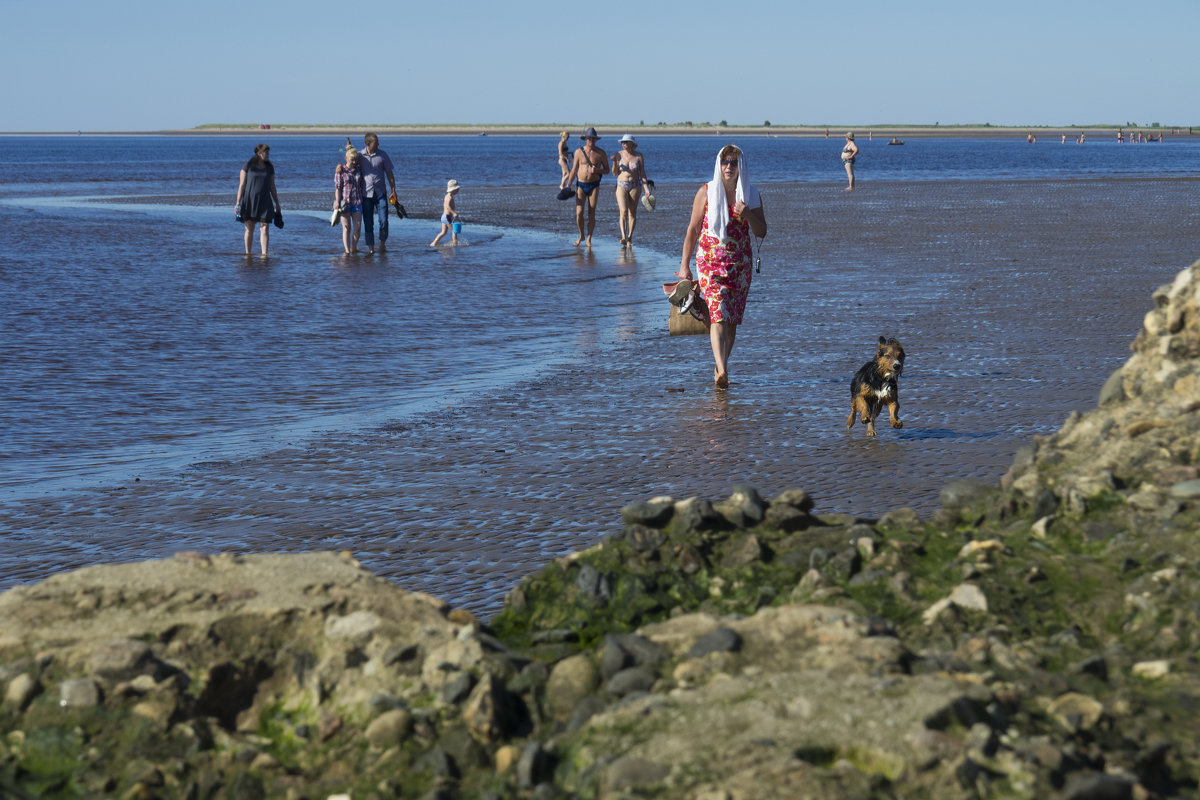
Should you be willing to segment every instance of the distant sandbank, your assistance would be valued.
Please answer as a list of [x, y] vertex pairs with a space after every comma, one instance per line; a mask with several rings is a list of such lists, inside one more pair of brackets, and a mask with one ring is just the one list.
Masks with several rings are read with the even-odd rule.
[[[1148, 127], [1108, 125], [1051, 127], [1045, 126], [931, 125], [746, 126], [688, 125], [613, 125], [595, 125], [601, 136], [618, 136], [625, 133], [641, 136], [661, 135], [795, 137], [802, 138], [840, 138], [847, 131], [853, 131], [858, 135], [878, 135], [882, 137], [915, 138], [944, 137], [1010, 138], [1030, 135], [1051, 137], [1122, 130], [1161, 133], [1167, 136], [1192, 136], [1192, 129], [1180, 127]], [[554, 136], [566, 128], [574, 138], [586, 127], [543, 124], [515, 125], [372, 125], [368, 124], [312, 125], [271, 124], [269, 128], [256, 125], [202, 125], [194, 128], [134, 131], [75, 131], [5, 132], [1, 135], [169, 135], [174, 136], [219, 135], [258, 136], [283, 135], [355, 135], [365, 131], [373, 131], [381, 135], [496, 136]]]

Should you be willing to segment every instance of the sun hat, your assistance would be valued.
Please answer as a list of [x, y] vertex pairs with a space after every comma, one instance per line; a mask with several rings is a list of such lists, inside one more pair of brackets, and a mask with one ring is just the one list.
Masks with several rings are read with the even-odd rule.
[[622, 143], [627, 142], [631, 142], [635, 144], [637, 143], [636, 139], [630, 134], [625, 134], [620, 138], [619, 142]]
[[647, 211], [654, 211], [656, 207], [656, 198], [652, 195], [647, 193], [642, 195], [641, 200], [641, 204]]
[[590, 139], [599, 140], [601, 137], [597, 133], [594, 127], [590, 127], [579, 137], [583, 140]]
[[575, 190], [571, 187], [566, 187], [559, 190], [557, 197], [558, 200], [567, 200], [575, 195]]
[[458, 182], [454, 179], [450, 179], [447, 183], [446, 191], [449, 193], [454, 192], [460, 190], [461, 187]]

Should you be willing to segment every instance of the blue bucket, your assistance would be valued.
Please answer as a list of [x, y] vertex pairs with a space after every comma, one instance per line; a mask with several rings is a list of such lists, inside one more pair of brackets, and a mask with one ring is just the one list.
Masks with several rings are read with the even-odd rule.
[[453, 222], [452, 227], [453, 233], [456, 235], [461, 233], [462, 225], [460, 222]]

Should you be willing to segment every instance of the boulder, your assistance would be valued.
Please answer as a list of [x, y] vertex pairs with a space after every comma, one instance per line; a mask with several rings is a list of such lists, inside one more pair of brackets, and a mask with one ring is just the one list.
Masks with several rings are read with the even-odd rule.
[[498, 679], [489, 673], [484, 675], [471, 693], [463, 709], [462, 717], [468, 731], [475, 740], [485, 744], [492, 744], [500, 742], [517, 730], [520, 722], [515, 701]]
[[719, 652], [734, 652], [740, 649], [742, 644], [742, 638], [731, 628], [720, 627], [700, 637], [688, 650], [687, 657], [692, 659], [704, 657], [710, 653]]
[[971, 479], [961, 479], [946, 485], [939, 493], [939, 499], [943, 507], [948, 510], [957, 511], [986, 502], [997, 494], [999, 490], [996, 486]]
[[100, 645], [91, 652], [88, 658], [88, 668], [90, 674], [100, 680], [108, 682], [127, 681], [144, 674], [155, 675], [160, 671], [160, 665], [149, 645], [144, 642], [128, 639], [114, 639]]
[[555, 664], [546, 683], [545, 692], [547, 709], [553, 717], [565, 722], [579, 701], [596, 690], [600, 683], [600, 674], [592, 660], [587, 654], [579, 654], [565, 659]]
[[605, 784], [609, 791], [634, 790], [642, 790], [663, 782], [670, 773], [670, 768], [650, 760], [633, 756], [622, 756], [609, 765], [605, 772]]
[[670, 521], [675, 512], [675, 503], [673, 499], [668, 497], [660, 497], [645, 501], [632, 502], [621, 509], [621, 516], [623, 521], [632, 526], [641, 526], [660, 527]]
[[655, 673], [647, 667], [632, 667], [616, 673], [605, 685], [604, 690], [609, 693], [619, 696], [624, 696], [636, 692], [648, 692], [654, 686], [656, 679]]
[[27, 673], [21, 673], [8, 682], [4, 698], [4, 704], [8, 707], [22, 712], [28, 705], [41, 691], [41, 685], [34, 677]]

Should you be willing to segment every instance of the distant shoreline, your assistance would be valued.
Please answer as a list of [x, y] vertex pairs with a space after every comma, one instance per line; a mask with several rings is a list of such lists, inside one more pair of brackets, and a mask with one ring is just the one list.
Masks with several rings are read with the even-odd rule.
[[[802, 126], [627, 125], [596, 126], [601, 136], [615, 138], [625, 133], [641, 136], [671, 135], [698, 136], [748, 136], [782, 138], [840, 138], [850, 129], [860, 136], [877, 133], [882, 137], [937, 138], [1000, 138], [1023, 137], [1028, 135], [1053, 137], [1083, 133], [1103, 133], [1121, 130], [1151, 132], [1168, 136], [1192, 136], [1191, 128], [1106, 125], [1082, 126], [948, 126], [892, 125], [820, 127]], [[418, 135], [455, 136], [557, 136], [563, 127], [559, 125], [348, 125], [273, 125], [268, 129], [247, 125], [204, 125], [189, 129], [173, 129], [138, 131], [60, 131], [0, 132], [3, 136], [65, 136], [69, 135], [100, 136], [269, 136], [276, 135], [355, 136], [367, 131], [389, 136]], [[583, 128], [568, 128], [572, 139], [576, 139]]]

